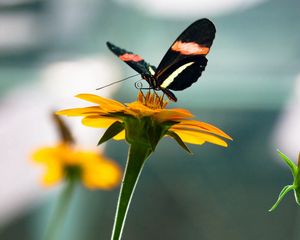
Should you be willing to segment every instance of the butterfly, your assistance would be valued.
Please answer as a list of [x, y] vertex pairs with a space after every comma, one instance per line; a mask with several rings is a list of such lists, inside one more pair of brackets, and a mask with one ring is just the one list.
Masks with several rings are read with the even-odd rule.
[[121, 48], [120, 48], [109, 42], [106, 43], [108, 48], [123, 61], [140, 74], [142, 78], [148, 82], [150, 89], [160, 90], [167, 95], [170, 100], [176, 102], [177, 98], [171, 90], [178, 91], [183, 90], [189, 87], [199, 79], [207, 64], [207, 60], [206, 56], [209, 52], [212, 44], [215, 37], [216, 29], [213, 23], [205, 18], [196, 21], [186, 28], [177, 38], [165, 54], [157, 68], [154, 66], [146, 62], [143, 58], [138, 55]]

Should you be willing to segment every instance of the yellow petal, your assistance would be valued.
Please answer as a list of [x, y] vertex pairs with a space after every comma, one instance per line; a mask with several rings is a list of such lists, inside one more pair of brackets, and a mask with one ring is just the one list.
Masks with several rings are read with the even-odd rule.
[[84, 170], [82, 176], [83, 183], [89, 188], [98, 188], [107, 190], [111, 189], [115, 187], [120, 183], [122, 175], [121, 169], [120, 169], [119, 165], [112, 161], [107, 160], [104, 160], [100, 161], [96, 164], [90, 165], [86, 168]]
[[108, 108], [115, 111], [119, 111], [123, 110], [125, 106], [117, 101], [110, 99], [104, 98], [97, 95], [91, 94], [80, 94], [75, 96], [77, 97], [84, 100], [98, 104], [102, 107]]
[[56, 148], [50, 147], [44, 147], [37, 150], [33, 153], [31, 157], [33, 161], [37, 162], [38, 163], [42, 163], [51, 162], [53, 159], [53, 153], [55, 149]]
[[227, 147], [227, 143], [221, 139], [213, 135], [205, 133], [193, 131], [176, 129], [170, 129], [173, 131], [177, 134], [179, 135], [179, 136], [184, 142], [194, 144], [202, 144], [205, 142], [209, 142], [218, 145], [222, 146]]
[[98, 106], [90, 106], [92, 107], [77, 108], [67, 109], [58, 111], [55, 113], [59, 115], [72, 116], [80, 116], [100, 114], [107, 114], [107, 111], [105, 111]]
[[201, 131], [212, 133], [223, 137], [232, 140], [232, 138], [228, 135], [218, 128], [212, 125], [207, 123], [194, 120], [183, 120], [178, 123], [172, 126], [172, 129], [176, 129], [180, 130], [181, 129]]
[[94, 162], [98, 162], [100, 158], [99, 159], [99, 154], [97, 151], [87, 150], [81, 150], [81, 149], [77, 147], [77, 149], [73, 151], [72, 158], [74, 158], [72, 159], [69, 165], [75, 165], [81, 168], [85, 166], [87, 166], [94, 163]]
[[125, 138], [125, 130], [122, 131], [118, 134], [113, 137], [113, 139], [119, 141], [120, 140], [124, 140]]
[[153, 115], [155, 119], [156, 118], [159, 122], [170, 121], [174, 121], [193, 117], [193, 115], [188, 111], [184, 109], [170, 109], [172, 110], [167, 109], [163, 109]]
[[133, 110], [128, 108], [127, 107], [124, 111], [124, 114], [129, 115], [130, 115], [137, 118], [138, 117], [140, 116], [140, 111]]
[[45, 186], [51, 186], [58, 183], [63, 177], [63, 169], [61, 164], [57, 162], [52, 162], [46, 165], [46, 169], [45, 173], [42, 178], [42, 184]]
[[153, 113], [157, 112], [157, 111], [150, 108], [144, 105], [139, 102], [134, 102], [130, 103], [126, 103], [127, 107], [125, 110], [125, 113], [129, 115], [132, 115], [138, 117], [148, 116], [153, 115]]
[[61, 162], [61, 160], [59, 160], [65, 156], [69, 156], [70, 154], [71, 149], [69, 145], [68, 144], [60, 143], [53, 147], [42, 147], [34, 152], [32, 155], [33, 162], [34, 161], [38, 163], [45, 163], [47, 164], [53, 162]]
[[116, 121], [120, 119], [118, 119], [109, 117], [97, 116], [89, 116], [82, 119], [82, 124], [86, 126], [97, 128], [107, 128]]

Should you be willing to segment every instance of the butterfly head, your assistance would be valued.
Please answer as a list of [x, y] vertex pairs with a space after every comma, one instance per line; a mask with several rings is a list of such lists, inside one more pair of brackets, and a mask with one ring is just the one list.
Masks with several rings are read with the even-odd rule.
[[141, 74], [141, 77], [145, 80], [146, 80], [149, 85], [149, 88], [152, 89], [158, 90], [158, 87], [157, 82], [155, 78], [152, 74], [146, 73], [145, 74]]

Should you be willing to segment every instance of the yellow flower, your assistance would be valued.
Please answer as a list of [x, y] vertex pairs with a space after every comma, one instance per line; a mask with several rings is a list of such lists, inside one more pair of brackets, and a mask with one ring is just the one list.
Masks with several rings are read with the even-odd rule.
[[79, 178], [86, 187], [93, 189], [99, 188], [100, 189], [110, 189], [118, 185], [121, 180], [121, 170], [117, 163], [100, 155], [97, 151], [88, 151], [75, 148], [74, 146], [65, 142], [52, 147], [44, 147], [37, 150], [33, 153], [32, 158], [36, 163], [44, 164], [46, 170], [42, 180], [43, 185], [47, 186], [51, 186], [66, 178]]
[[105, 98], [91, 94], [80, 94], [75, 97], [97, 104], [96, 105], [82, 108], [75, 108], [58, 111], [56, 114], [70, 116], [79, 116], [83, 117], [82, 122], [86, 126], [98, 128], [109, 128], [114, 126], [113, 130], [109, 133], [105, 140], [112, 137], [116, 140], [120, 140], [124, 139], [129, 140], [128, 131], [126, 131], [126, 125], [130, 118], [139, 119], [149, 119], [159, 125], [167, 125], [167, 130], [162, 132], [166, 135], [174, 138], [182, 146], [183, 142], [194, 144], [201, 144], [208, 142], [225, 147], [227, 147], [227, 143], [222, 138], [232, 140], [231, 137], [216, 127], [210, 124], [191, 119], [194, 117], [188, 110], [175, 108], [171, 109], [166, 109], [167, 101], [163, 101], [158, 95], [149, 93], [149, 91], [145, 97], [141, 92], [138, 95], [137, 101], [131, 103], [123, 104], [114, 100]]
[[158, 96], [155, 91], [151, 95], [149, 90], [146, 96], [139, 92], [137, 101], [131, 103], [123, 104], [114, 100], [108, 99], [92, 94], [80, 94], [76, 97], [93, 103], [97, 105], [87, 107], [62, 110], [56, 113], [60, 115], [73, 116], [79, 116], [83, 117], [82, 122], [84, 125], [97, 128], [108, 128], [99, 141], [100, 144], [112, 138], [117, 140], [126, 139], [130, 146], [124, 174], [120, 191], [115, 220], [112, 235], [112, 239], [120, 239], [129, 205], [137, 182], [146, 161], [154, 151], [158, 143], [162, 137], [167, 136], [172, 137], [185, 151], [191, 152], [184, 142], [194, 144], [201, 144], [208, 142], [225, 147], [227, 147], [227, 143], [222, 138], [231, 140], [231, 137], [216, 127], [206, 123], [191, 119], [194, 117], [188, 110], [182, 109], [166, 109], [167, 101], [163, 101], [163, 97]]

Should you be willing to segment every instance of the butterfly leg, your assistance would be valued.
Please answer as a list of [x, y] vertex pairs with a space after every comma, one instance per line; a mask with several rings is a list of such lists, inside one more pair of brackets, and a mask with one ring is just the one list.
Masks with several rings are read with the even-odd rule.
[[156, 90], [154, 88], [153, 91], [157, 98], [160, 98], [160, 96], [158, 95]]
[[144, 100], [146, 99], [146, 97], [141, 89], [139, 89], [139, 90], [142, 95]]
[[174, 102], [178, 101], [177, 100], [176, 96], [169, 90], [166, 88], [162, 88], [159, 90], [162, 90], [164, 94], [166, 94], [169, 99], [170, 100]]

